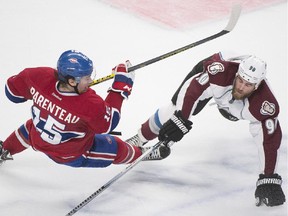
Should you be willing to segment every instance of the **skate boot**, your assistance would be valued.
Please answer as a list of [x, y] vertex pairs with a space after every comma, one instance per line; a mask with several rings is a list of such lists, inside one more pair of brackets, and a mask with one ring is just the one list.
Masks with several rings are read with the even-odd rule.
[[0, 166], [7, 160], [13, 160], [13, 158], [8, 150], [4, 150], [3, 147], [3, 143], [4, 142], [0, 141]]
[[[164, 145], [160, 145], [158, 148], [153, 151], [148, 155], [147, 156], [147, 157], [143, 159], [143, 161], [160, 160], [161, 160], [169, 156], [171, 151], [170, 148]], [[140, 147], [140, 148], [142, 152], [142, 154], [148, 150], [152, 148], [152, 146], [150, 147]]]
[[140, 135], [139, 137], [139, 134], [137, 134], [133, 136], [125, 141], [126, 142], [132, 145], [137, 147], [141, 147], [147, 143], [149, 141], [147, 140], [142, 136]]

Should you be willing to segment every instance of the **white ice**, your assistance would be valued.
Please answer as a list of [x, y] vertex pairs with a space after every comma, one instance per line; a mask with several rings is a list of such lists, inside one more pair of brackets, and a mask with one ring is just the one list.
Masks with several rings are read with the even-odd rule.
[[[220, 116], [215, 106], [208, 106], [195, 118], [192, 131], [180, 142], [173, 145], [171, 156], [162, 161], [140, 163], [75, 215], [128, 216], [134, 215], [141, 216], [197, 216], [287, 216], [287, 204], [277, 207], [255, 207], [254, 202], [255, 184], [259, 173], [257, 149], [248, 131], [248, 122], [230, 122]], [[184, 30], [173, 29], [156, 24], [94, 0], [0, 0], [0, 26], [1, 110], [0, 116], [1, 122], [0, 138], [3, 140], [29, 118], [30, 102], [17, 105], [9, 102], [4, 93], [4, 86], [7, 78], [27, 67], [48, 66], [55, 67], [59, 54], [68, 49], [77, 49], [90, 56], [96, 66], [98, 78], [108, 75], [113, 66], [128, 59], [137, 64], [198, 40], [215, 33], [225, 27], [228, 16], [215, 21], [209, 21]], [[123, 133], [123, 139], [133, 136], [139, 127], [158, 107], [167, 103], [189, 70], [200, 60], [220, 50], [230, 50], [245, 54], [254, 54], [268, 61], [268, 78], [279, 101], [281, 108], [280, 120], [283, 132], [283, 141], [279, 153], [278, 173], [284, 178], [283, 189], [287, 195], [287, 23], [287, 0], [282, 3], [243, 13], [235, 29], [227, 35], [141, 69], [137, 71], [133, 93], [123, 107], [122, 120], [117, 129]], [[56, 164], [41, 153], [29, 149], [13, 157], [14, 161], [5, 163], [0, 169], [0, 216], [63, 216], [123, 169], [124, 165], [113, 166], [103, 169], [76, 169]], [[107, 88], [112, 83], [108, 81], [92, 87], [105, 98]]]

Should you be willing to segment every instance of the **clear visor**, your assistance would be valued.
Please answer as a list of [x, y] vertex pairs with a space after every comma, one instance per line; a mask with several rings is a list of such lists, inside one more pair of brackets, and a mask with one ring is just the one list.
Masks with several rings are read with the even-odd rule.
[[96, 69], [94, 68], [90, 76], [92, 80], [96, 79]]
[[85, 79], [91, 79], [93, 81], [96, 77], [96, 69], [93, 69], [92, 73], [89, 75], [81, 77], [75, 77], [75, 80], [78, 84], [82, 78]]

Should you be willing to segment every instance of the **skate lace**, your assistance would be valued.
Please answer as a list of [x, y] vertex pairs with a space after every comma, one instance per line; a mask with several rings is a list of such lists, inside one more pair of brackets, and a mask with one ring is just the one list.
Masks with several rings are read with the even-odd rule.
[[142, 144], [143, 144], [138, 135], [137, 133], [136, 135], [135, 135], [132, 137], [126, 140], [126, 142], [130, 144], [138, 147], [142, 146]]
[[[145, 158], [145, 160], [149, 160], [162, 159], [162, 157], [161, 157], [159, 148], [158, 148], [154, 150]], [[149, 147], [145, 149], [144, 152], [150, 149], [152, 147]]]

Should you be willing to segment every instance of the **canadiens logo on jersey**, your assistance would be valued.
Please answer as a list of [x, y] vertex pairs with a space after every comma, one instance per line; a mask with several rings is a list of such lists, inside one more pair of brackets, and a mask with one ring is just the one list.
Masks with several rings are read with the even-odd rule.
[[271, 103], [267, 101], [264, 101], [262, 104], [260, 112], [262, 115], [272, 115], [270, 116], [274, 115], [275, 111], [275, 104]]
[[219, 62], [214, 62], [207, 67], [209, 68], [207, 68], [209, 73], [213, 75], [214, 75], [220, 72], [224, 72], [224, 68], [225, 69], [223, 64]]

